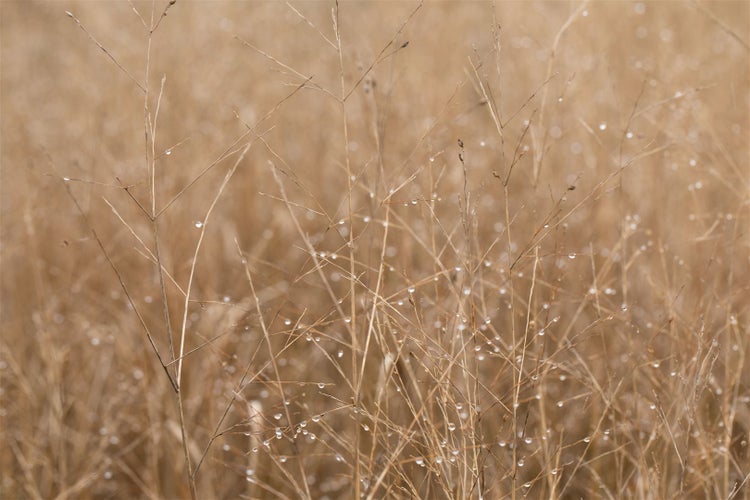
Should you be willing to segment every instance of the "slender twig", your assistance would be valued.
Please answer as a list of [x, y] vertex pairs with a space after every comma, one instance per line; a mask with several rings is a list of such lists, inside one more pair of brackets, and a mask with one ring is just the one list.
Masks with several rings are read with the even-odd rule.
[[91, 34], [74, 14], [69, 11], [65, 11], [66, 14], [73, 19], [95, 45], [104, 52], [107, 57], [122, 71], [127, 75], [130, 79], [144, 94], [147, 93], [146, 87], [137, 80], [127, 69], [123, 67], [101, 43]]
[[210, 219], [212, 213], [215, 207], [233, 175], [244, 158], [250, 148], [252, 143], [245, 146], [240, 155], [234, 164], [226, 174], [222, 183], [219, 187], [204, 217], [198, 241], [196, 245], [192, 259], [188, 282], [186, 289], [180, 338], [176, 380], [178, 387], [181, 385], [182, 377], [183, 357], [187, 333], [188, 316], [190, 297], [192, 292], [195, 273], [198, 258]]

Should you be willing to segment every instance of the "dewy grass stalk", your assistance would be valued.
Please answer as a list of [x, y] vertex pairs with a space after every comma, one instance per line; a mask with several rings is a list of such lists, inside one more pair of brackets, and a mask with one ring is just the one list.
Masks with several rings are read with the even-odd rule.
[[527, 2], [259, 3], [255, 2], [37, 3], [5, 1], [0, 15], [2, 201], [0, 383], [0, 498], [35, 498], [746, 498], [750, 493], [748, 326], [750, 322], [750, 150], [750, 86], [747, 2]]

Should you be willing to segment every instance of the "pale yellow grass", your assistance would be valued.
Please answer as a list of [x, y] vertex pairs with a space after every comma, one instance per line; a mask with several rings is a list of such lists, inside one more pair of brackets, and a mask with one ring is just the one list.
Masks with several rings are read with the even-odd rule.
[[747, 2], [426, 2], [327, 3], [237, 2], [4, 2], [2, 7], [2, 285], [0, 498], [748, 498], [750, 412], [750, 296], [749, 11]]

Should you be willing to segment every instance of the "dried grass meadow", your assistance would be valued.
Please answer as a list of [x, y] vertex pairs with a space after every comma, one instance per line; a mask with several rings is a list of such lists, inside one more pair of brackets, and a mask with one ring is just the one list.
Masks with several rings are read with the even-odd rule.
[[2, 306], [0, 498], [454, 498], [749, 498], [750, 342], [749, 4], [745, 2], [278, 2], [2, 2]]

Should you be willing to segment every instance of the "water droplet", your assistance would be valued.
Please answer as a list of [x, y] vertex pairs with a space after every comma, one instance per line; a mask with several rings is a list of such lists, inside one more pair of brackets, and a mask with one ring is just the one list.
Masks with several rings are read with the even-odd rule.
[[204, 223], [201, 221], [195, 221], [194, 224], [195, 227], [198, 228], [202, 228]]
[[607, 129], [607, 125], [606, 122], [601, 122], [599, 125], [599, 129], [602, 131], [606, 130]]
[[323, 389], [325, 388], [325, 384], [321, 382], [322, 383], [318, 383], [318, 387], [319, 389]]
[[276, 428], [275, 431], [276, 440], [277, 439], [281, 439], [283, 436], [283, 434], [280, 428]]
[[457, 426], [453, 423], [452, 422], [448, 423], [448, 427], [447, 425], [449, 431], [455, 431], [456, 427]]
[[168, 150], [165, 150], [164, 154], [168, 156], [172, 154], [172, 150], [170, 149], [166, 149]]
[[282, 418], [282, 414], [280, 413], [278, 413], [274, 415], [274, 419], [278, 421], [279, 420]]
[[574, 253], [569, 253], [568, 256], [568, 258], [572, 260], [576, 258], [576, 254]]

